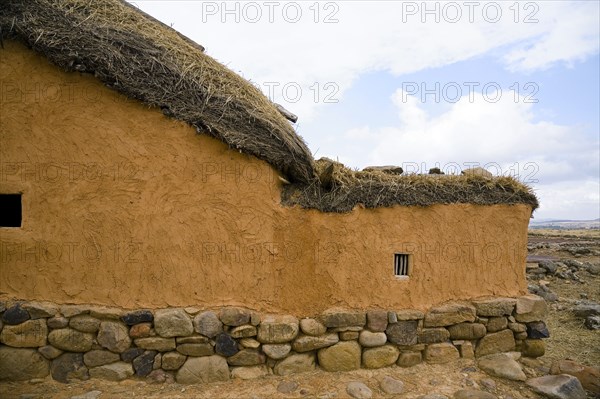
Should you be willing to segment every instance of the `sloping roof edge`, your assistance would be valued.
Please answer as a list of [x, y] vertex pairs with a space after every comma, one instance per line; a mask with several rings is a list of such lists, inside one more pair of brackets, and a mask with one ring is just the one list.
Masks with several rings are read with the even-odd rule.
[[315, 180], [314, 160], [306, 145], [287, 120], [259, 89], [203, 52], [203, 48], [183, 35], [122, 0], [74, 0], [64, 1], [42, 0], [5, 0], [0, 10], [0, 26], [2, 37], [21, 40], [65, 70], [92, 73], [106, 85], [128, 96], [162, 109], [165, 114], [195, 126], [199, 132], [205, 132], [223, 141], [231, 147], [264, 160], [272, 165], [291, 181], [299, 183], [309, 183]]

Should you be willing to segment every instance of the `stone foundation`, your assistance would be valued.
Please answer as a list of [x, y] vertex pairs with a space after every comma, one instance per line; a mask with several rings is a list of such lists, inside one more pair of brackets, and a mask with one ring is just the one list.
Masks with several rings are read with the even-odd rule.
[[26, 380], [50, 376], [60, 382], [97, 378], [118, 381], [129, 378], [146, 378], [151, 382], [176, 381], [180, 383], [198, 383], [226, 380], [230, 378], [250, 379], [269, 374], [285, 375], [314, 370], [318, 367], [327, 371], [347, 371], [360, 368], [409, 367], [423, 362], [446, 363], [461, 358], [472, 358], [502, 352], [521, 351], [524, 356], [537, 357], [544, 354], [543, 338], [549, 336], [545, 325], [546, 303], [541, 297], [530, 295], [517, 298], [491, 298], [458, 303], [446, 303], [423, 312], [416, 310], [377, 310], [361, 311], [332, 309], [312, 318], [298, 319], [292, 316], [260, 314], [247, 309], [234, 307], [206, 310], [191, 307], [133, 311], [90, 305], [60, 305], [48, 302], [0, 301], [0, 380]]

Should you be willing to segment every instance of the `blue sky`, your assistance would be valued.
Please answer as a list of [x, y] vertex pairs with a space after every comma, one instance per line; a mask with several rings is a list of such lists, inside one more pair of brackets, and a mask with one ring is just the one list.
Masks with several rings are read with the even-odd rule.
[[[301, 124], [301, 130], [318, 132], [324, 126], [328, 130], [347, 130], [370, 119], [376, 120], [382, 125], [392, 125], [397, 119], [394, 105], [388, 100], [397, 88], [408, 82], [425, 82], [427, 88], [434, 88], [436, 82], [444, 83], [455, 82], [498, 82], [507, 93], [517, 82], [523, 94], [532, 94], [534, 89], [522, 87], [529, 82], [537, 84], [538, 92], [531, 98], [539, 101], [536, 105], [536, 119], [547, 118], [561, 124], [583, 124], [589, 135], [597, 135], [600, 128], [600, 120], [597, 113], [600, 108], [600, 57], [595, 55], [575, 66], [560, 65], [550, 69], [533, 74], [507, 71], [493, 56], [487, 56], [438, 68], [425, 70], [396, 77], [385, 71], [376, 71], [362, 75], [352, 86], [343, 97], [337, 96], [338, 103], [330, 104], [320, 111], [317, 119], [307, 124]], [[444, 101], [438, 102], [426, 101], [425, 108], [437, 114], [449, 104]], [[462, 89], [465, 95], [469, 88], [462, 85]], [[454, 100], [453, 94], [448, 91], [449, 99]], [[480, 92], [481, 86], [473, 90]], [[357, 108], [363, 112], [356, 113]], [[292, 104], [287, 105], [293, 109]]]
[[[274, 2], [270, 9], [266, 2], [243, 2], [158, 1], [134, 1], [137, 6], [206, 47], [206, 52], [257, 85], [271, 98], [299, 116], [296, 131], [304, 137], [315, 156], [335, 158], [354, 168], [380, 164], [403, 165], [409, 171], [421, 172], [438, 165], [450, 172], [477, 162], [495, 174], [512, 174], [534, 187], [542, 203], [535, 218], [591, 219], [600, 217], [599, 79], [600, 73], [600, 3], [594, 1], [478, 2], [470, 9], [461, 2], [430, 1], [424, 10], [422, 2], [396, 1]], [[423, 87], [432, 92], [423, 98]], [[485, 85], [487, 97], [480, 92]]]

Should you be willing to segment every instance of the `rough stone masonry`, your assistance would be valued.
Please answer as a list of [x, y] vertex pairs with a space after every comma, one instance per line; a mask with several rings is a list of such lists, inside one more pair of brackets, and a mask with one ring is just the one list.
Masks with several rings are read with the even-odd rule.
[[409, 309], [394, 311], [380, 309], [364, 311], [332, 309], [313, 317], [300, 319], [289, 315], [264, 315], [241, 307], [226, 307], [218, 309], [179, 308], [127, 310], [91, 305], [63, 305], [47, 302], [9, 301], [0, 302], [0, 379], [16, 381], [48, 377], [63, 382], [96, 378], [118, 381], [130, 378], [146, 378], [152, 381], [175, 381], [186, 384], [219, 381], [231, 378], [251, 379], [269, 374], [286, 375], [311, 371], [318, 367], [327, 371], [346, 371], [362, 368], [373, 369], [393, 366], [408, 367], [421, 363], [447, 363], [459, 358], [471, 358], [518, 350], [526, 357], [538, 357], [544, 354], [543, 338], [548, 337], [548, 331], [544, 322], [547, 310], [544, 299], [533, 294], [517, 298], [490, 298], [458, 303], [446, 303], [423, 312]]

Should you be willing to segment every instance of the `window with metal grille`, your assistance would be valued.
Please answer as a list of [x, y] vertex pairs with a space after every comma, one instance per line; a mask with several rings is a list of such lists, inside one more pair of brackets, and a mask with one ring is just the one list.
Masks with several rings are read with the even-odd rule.
[[21, 194], [0, 194], [0, 227], [21, 227], [22, 219], [22, 213]]
[[409, 274], [409, 255], [407, 254], [403, 254], [397, 253], [395, 254], [394, 255], [394, 272], [395, 276], [408, 276]]

